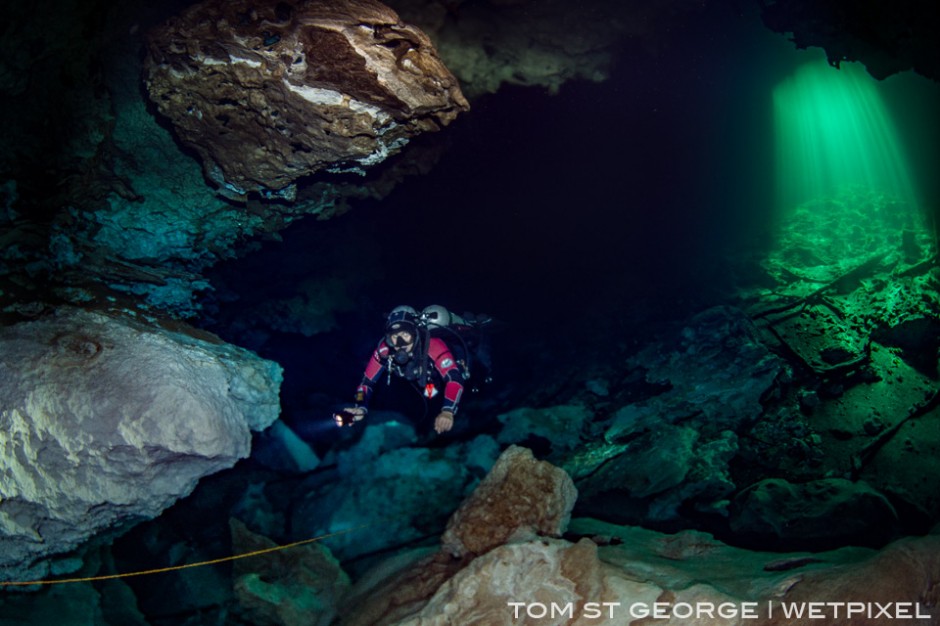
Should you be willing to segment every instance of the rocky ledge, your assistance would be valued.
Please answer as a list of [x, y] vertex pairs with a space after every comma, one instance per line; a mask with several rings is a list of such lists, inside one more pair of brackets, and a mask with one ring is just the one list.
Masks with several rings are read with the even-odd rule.
[[377, 163], [401, 149], [413, 135], [441, 128], [469, 107], [454, 77], [444, 66], [430, 40], [420, 29], [402, 23], [395, 11], [373, 0], [228, 2], [209, 0], [196, 4], [152, 32], [145, 66], [147, 91], [161, 113], [170, 119], [180, 140], [200, 156], [206, 176], [228, 195], [242, 197], [252, 191], [291, 199], [294, 180], [321, 170], [354, 171]]

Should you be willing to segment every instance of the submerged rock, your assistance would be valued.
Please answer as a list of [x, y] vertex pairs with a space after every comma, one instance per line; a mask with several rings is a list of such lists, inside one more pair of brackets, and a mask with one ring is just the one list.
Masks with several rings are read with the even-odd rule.
[[469, 107], [455, 79], [441, 62], [429, 38], [417, 28], [402, 23], [395, 11], [374, 0], [326, 2], [316, 0], [248, 2], [207, 0], [191, 7], [151, 33], [146, 70], [148, 92], [162, 114], [170, 118], [180, 139], [199, 154], [207, 177], [233, 196], [243, 196], [252, 190], [292, 198], [292, 185], [298, 178], [326, 169], [351, 169], [359, 171], [400, 150], [416, 134], [441, 128]]
[[[594, 623], [753, 626], [781, 624], [848, 623], [844, 615], [850, 601], [857, 611], [887, 609], [891, 617], [868, 619], [856, 611], [857, 623], [892, 623], [892, 616], [917, 624], [935, 624], [935, 581], [940, 574], [940, 536], [903, 539], [879, 551], [851, 547], [820, 553], [769, 553], [731, 547], [702, 532], [684, 531], [673, 535], [586, 519], [572, 520], [568, 531], [579, 534], [577, 541], [548, 537], [525, 537], [505, 532], [478, 555], [467, 553], [457, 560], [445, 551], [404, 562], [397, 556], [354, 585], [340, 622], [346, 626], [383, 625], [516, 624], [541, 623], [570, 626]], [[494, 475], [506, 469], [522, 490], [495, 492], [484, 487], [491, 481], [488, 477], [462, 508], [528, 507], [535, 511], [551, 507], [557, 496], [550, 490], [534, 489], [541, 479], [527, 480], [531, 467], [523, 462], [524, 450], [516, 448], [505, 454], [493, 469]], [[491, 516], [477, 516], [472, 523], [477, 529], [510, 528]], [[813, 612], [823, 617], [807, 617], [810, 602]], [[553, 470], [546, 462], [542, 472]]]
[[729, 306], [716, 306], [695, 315], [672, 341], [654, 343], [630, 359], [630, 366], [646, 370], [646, 382], [669, 386], [668, 391], [636, 404], [626, 406], [617, 413], [604, 438], [610, 442], [618, 442], [645, 430], [655, 428], [664, 421], [672, 423], [694, 419], [704, 434], [718, 433], [724, 430], [738, 430], [755, 422], [763, 412], [762, 400], [772, 389], [786, 369], [786, 363], [770, 351], [762, 342], [756, 326], [743, 311]]
[[574, 450], [580, 444], [582, 431], [593, 415], [587, 407], [574, 404], [540, 408], [523, 407], [496, 416], [503, 425], [497, 438], [500, 443], [523, 443], [532, 438], [540, 438], [545, 440], [554, 455]]
[[499, 458], [486, 477], [450, 519], [442, 539], [445, 552], [458, 556], [479, 555], [511, 539], [530, 538], [538, 535], [559, 536], [565, 531], [578, 493], [571, 479], [564, 471], [544, 461], [536, 460], [529, 449], [511, 445]]
[[[336, 604], [349, 587], [349, 580], [327, 548], [316, 543], [293, 547], [289, 550], [270, 552], [262, 559], [243, 559], [234, 562], [235, 591], [239, 606], [239, 612], [246, 622], [259, 626], [328, 626], [336, 618]], [[237, 520], [231, 520], [234, 552], [239, 554], [263, 550], [273, 550], [277, 545], [268, 538], [253, 533]]]
[[630, 366], [644, 375], [646, 382], [663, 390], [655, 395], [623, 406], [614, 413], [602, 440], [588, 442], [573, 451], [562, 464], [575, 481], [582, 496], [579, 506], [593, 512], [607, 510], [609, 518], [622, 522], [675, 521], [692, 512], [726, 516], [730, 496], [736, 489], [729, 466], [739, 450], [739, 435], [764, 417], [764, 403], [786, 373], [786, 364], [761, 342], [754, 324], [741, 310], [721, 305], [695, 315], [675, 338], [654, 343], [629, 359]]
[[881, 545], [898, 529], [898, 517], [894, 508], [886, 497], [863, 481], [854, 482], [839, 478], [821, 479], [795, 485], [783, 479], [771, 478], [758, 482], [736, 496], [730, 522], [731, 528], [739, 538], [756, 540], [766, 545], [783, 540], [789, 545], [816, 547], [843, 543], [847, 541], [861, 545]]
[[[441, 587], [419, 615], [427, 621], [401, 621], [408, 624], [443, 623], [442, 616], [455, 614], [452, 604], [444, 610], [441, 602], [454, 588], [473, 589], [476, 607], [495, 607], [502, 601], [507, 611], [515, 611], [508, 602], [523, 602], [522, 615], [540, 610], [538, 601], [549, 607], [553, 601], [560, 607], [570, 606], [571, 620], [561, 616], [553, 623], [563, 625], [590, 623], [695, 625], [846, 624], [893, 624], [892, 618], [866, 619], [869, 606], [877, 616], [879, 603], [893, 615], [898, 611], [929, 617], [907, 623], [934, 624], [933, 578], [940, 572], [940, 540], [936, 537], [909, 538], [877, 551], [849, 548], [817, 553], [776, 553], [745, 550], [729, 546], [702, 532], [686, 531], [670, 535], [629, 527], [618, 527], [586, 519], [573, 521], [572, 529], [593, 536], [578, 543], [558, 542], [550, 550], [534, 544], [501, 547], [540, 553], [541, 563], [534, 567], [493, 550], [488, 557], [502, 557], [503, 577], [490, 581], [474, 574], [488, 565], [482, 558], [449, 581], [453, 587]], [[844, 619], [848, 602], [854, 603], [857, 621]], [[823, 617], [807, 618], [809, 603], [814, 603], [814, 612]], [[457, 614], [453, 623], [470, 623]], [[547, 573], [543, 576], [530, 576], [533, 571]], [[650, 619], [655, 610], [663, 617]], [[579, 566], [566, 565], [576, 558]], [[581, 592], [572, 597], [571, 589]], [[801, 611], [803, 619], [794, 618]]]
[[498, 453], [497, 445], [489, 435], [482, 435], [468, 442], [439, 449], [431, 449], [408, 445], [414, 432], [408, 425], [392, 422], [369, 424], [359, 445], [337, 456], [337, 472], [326, 479], [321, 475], [314, 475], [300, 487], [303, 497], [293, 505], [290, 528], [297, 538], [341, 532], [360, 527], [361, 531], [341, 534], [330, 539], [329, 546], [337, 558], [346, 561], [365, 557], [415, 543], [437, 535], [446, 524], [449, 513], [458, 507], [470, 488], [492, 465]]
[[[96, 535], [125, 530], [129, 525], [152, 518], [192, 490], [200, 478], [230, 467], [250, 453], [251, 431], [265, 429], [279, 416], [280, 366], [215, 339], [160, 328], [106, 314], [66, 309], [47, 319], [0, 328], [0, 569], [3, 580], [40, 579], [51, 572], [50, 558], [65, 555]], [[73, 570], [82, 563], [77, 560], [56, 565], [60, 572]]]
[[[397, 556], [378, 566], [356, 584], [345, 604], [343, 623], [361, 625], [381, 623], [395, 623], [419, 610], [437, 589], [465, 566], [491, 550], [499, 551], [506, 542], [523, 542], [546, 536], [559, 536], [566, 530], [577, 493], [571, 480], [564, 471], [544, 461], [537, 461], [526, 447], [510, 446], [499, 457], [484, 479], [451, 517], [441, 538], [441, 548], [429, 555], [422, 551]], [[451, 623], [500, 623], [476, 620], [464, 621], [459, 619]]]
[[544, 88], [554, 95], [569, 81], [582, 80], [601, 82], [610, 76], [618, 48], [626, 40], [632, 44], [632, 54], [657, 54], [660, 47], [664, 45], [663, 32], [686, 19], [694, 19], [703, 9], [702, 5], [674, 0], [663, 0], [653, 3], [612, 2], [608, 0], [582, 0], [576, 3], [565, 0], [492, 0], [477, 2], [442, 2], [438, 0], [386, 0], [409, 23], [416, 24], [431, 36], [448, 67], [460, 80], [463, 91], [472, 99], [487, 93], [496, 93], [504, 84]]

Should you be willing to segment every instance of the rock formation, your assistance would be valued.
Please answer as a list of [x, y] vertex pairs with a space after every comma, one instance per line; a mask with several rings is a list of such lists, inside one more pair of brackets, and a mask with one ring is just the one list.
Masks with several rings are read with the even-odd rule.
[[460, 81], [463, 92], [472, 100], [486, 93], [495, 93], [506, 84], [542, 88], [556, 94], [565, 84], [575, 80], [604, 81], [609, 77], [617, 50], [625, 40], [641, 45], [646, 55], [662, 46], [662, 30], [678, 20], [693, 19], [702, 11], [703, 6], [674, 0], [651, 3], [629, 3], [606, 0], [586, 0], [576, 3], [559, 0], [468, 1], [424, 0], [387, 0], [389, 4], [408, 22], [418, 26], [431, 37], [447, 66]]
[[[905, 623], [934, 625], [937, 608], [935, 581], [940, 573], [940, 536], [902, 539], [880, 551], [850, 548], [814, 554], [761, 553], [730, 547], [701, 532], [685, 531], [672, 535], [585, 519], [572, 520], [569, 531], [579, 535], [572, 540], [519, 534], [517, 530], [569, 505], [557, 495], [571, 482], [564, 472], [531, 458], [523, 448], [511, 448], [504, 453], [489, 476], [451, 519], [441, 552], [403, 564], [401, 558], [389, 562], [355, 584], [340, 623], [348, 625], [373, 624], [419, 626], [454, 624], [549, 624], [567, 626], [592, 624], [751, 625], [830, 623], [888, 624], [904, 616]], [[495, 539], [481, 544], [478, 554], [465, 553], [458, 559], [448, 554], [455, 528], [463, 537], [482, 536]], [[494, 485], [511, 485], [514, 489], [494, 489]], [[850, 606], [855, 620], [845, 619]], [[514, 513], [529, 510], [528, 518]]]
[[[370, 525], [367, 534], [349, 533], [330, 538], [329, 547], [338, 558], [347, 561], [418, 541], [425, 537], [438, 534], [452, 512], [458, 507], [468, 491], [490, 468], [498, 455], [498, 447], [491, 437], [482, 435], [468, 442], [435, 451], [415, 444], [414, 429], [399, 421], [369, 423], [357, 446], [335, 455], [336, 473], [327, 480], [315, 474], [297, 490], [301, 495], [291, 509], [290, 531], [298, 538], [345, 531], [359, 519]], [[381, 413], [371, 412], [370, 420], [378, 419]], [[332, 459], [326, 458], [323, 465], [328, 465]]]
[[[335, 603], [349, 587], [349, 579], [326, 548], [315, 542], [295, 549], [270, 553], [265, 559], [253, 563], [246, 560], [235, 561], [233, 566], [235, 579], [234, 587], [240, 610], [246, 622], [260, 626], [329, 626], [335, 617]], [[274, 542], [249, 530], [237, 520], [231, 520], [231, 526], [234, 552], [242, 553], [275, 548]]]
[[443, 65], [429, 39], [420, 30], [402, 23], [396, 13], [375, 0], [339, 2], [311, 1], [222, 2], [211, 0], [197, 4], [152, 32], [146, 65], [147, 89], [161, 113], [171, 120], [180, 139], [200, 155], [206, 176], [231, 195], [242, 196], [253, 190], [290, 198], [294, 180], [324, 169], [358, 169], [378, 163], [404, 146], [413, 135], [443, 127], [469, 107], [452, 75]]
[[[698, 313], [675, 338], [652, 345], [631, 358], [629, 364], [643, 375], [648, 384], [661, 390], [648, 398], [626, 404], [614, 412], [602, 439], [588, 440], [561, 462], [578, 486], [581, 497], [580, 505], [592, 511], [608, 508], [612, 498], [628, 498], [647, 520], [673, 520], [679, 518], [681, 508], [725, 516], [730, 496], [736, 488], [730, 477], [730, 462], [739, 451], [739, 434], [761, 418], [764, 411], [762, 401], [786, 373], [785, 363], [760, 343], [754, 324], [739, 310], [721, 305]], [[641, 520], [620, 518], [621, 522]]]
[[499, 458], [485, 479], [453, 515], [442, 538], [444, 550], [455, 556], [462, 557], [481, 554], [514, 538], [542, 536], [559, 536], [566, 529], [577, 495], [573, 482], [565, 472], [544, 461], [537, 461], [528, 449], [511, 445]]
[[[735, 496], [730, 525], [736, 536], [742, 541], [750, 535], [761, 537], [765, 545], [771, 544], [773, 538], [788, 540], [789, 544], [812, 548], [830, 541], [850, 542], [855, 545], [883, 545], [897, 529], [897, 514], [887, 497], [862, 481], [854, 482], [839, 478], [819, 479], [800, 484], [793, 484], [780, 478], [769, 478], [752, 485]], [[831, 521], [836, 519], [842, 519], [836, 526]]]
[[902, 9], [890, 3], [860, 3], [847, 0], [780, 0], [761, 5], [762, 18], [766, 26], [775, 32], [788, 34], [797, 48], [820, 47], [825, 50], [830, 63], [837, 68], [843, 62], [862, 61], [872, 76], [880, 80], [897, 73], [912, 69], [916, 72], [935, 81], [940, 80], [940, 56], [937, 51], [936, 30], [939, 24], [935, 7], [929, 2], [919, 0], [904, 3]]
[[[487, 476], [452, 516], [441, 539], [441, 550], [414, 563], [403, 565], [399, 561], [379, 566], [379, 574], [373, 573], [361, 579], [347, 600], [344, 623], [352, 624], [395, 623], [421, 607], [440, 586], [478, 556], [499, 550], [504, 543], [514, 541], [538, 541], [545, 536], [558, 536], [566, 530], [577, 493], [567, 473], [546, 462], [536, 460], [527, 448], [512, 446], [502, 453]], [[453, 623], [473, 623], [459, 620]]]
[[108, 314], [65, 309], [50, 318], [0, 328], [0, 570], [3, 580], [31, 580], [76, 569], [81, 562], [52, 564], [50, 560], [68, 553], [93, 537], [117, 533], [142, 520], [153, 518], [181, 497], [190, 493], [200, 478], [229, 467], [250, 453], [250, 432], [268, 427], [279, 415], [280, 366], [213, 338], [163, 329]]

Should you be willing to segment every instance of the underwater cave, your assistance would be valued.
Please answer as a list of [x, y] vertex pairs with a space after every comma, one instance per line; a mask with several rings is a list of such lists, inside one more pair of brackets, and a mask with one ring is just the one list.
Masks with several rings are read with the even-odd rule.
[[[940, 574], [940, 371], [940, 177], [940, 72], [932, 8], [914, 0], [889, 8], [843, 1], [671, 2], [441, 0], [132, 2], [51, 0], [3, 6], [0, 180], [0, 624], [192, 625], [633, 623], [659, 598], [670, 598], [664, 620], [675, 624], [874, 623], [940, 624], [934, 581]], [[793, 616], [817, 602], [820, 615]], [[448, 323], [424, 310], [443, 306]]]

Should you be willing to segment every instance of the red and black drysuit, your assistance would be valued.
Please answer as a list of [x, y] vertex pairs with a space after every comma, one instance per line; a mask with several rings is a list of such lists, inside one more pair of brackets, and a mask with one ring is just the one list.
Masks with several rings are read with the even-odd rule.
[[[436, 337], [429, 337], [427, 350], [421, 351], [421, 346], [417, 344], [409, 362], [400, 366], [388, 357], [394, 354], [385, 339], [380, 342], [366, 366], [362, 381], [356, 391], [356, 405], [367, 408], [376, 383], [390, 366], [393, 373], [403, 377], [415, 383], [426, 398], [434, 398], [439, 392], [438, 386], [443, 386], [443, 405], [441, 410], [456, 414], [459, 402], [463, 392], [465, 379], [463, 371], [444, 341]], [[418, 365], [423, 365], [423, 371]]]

